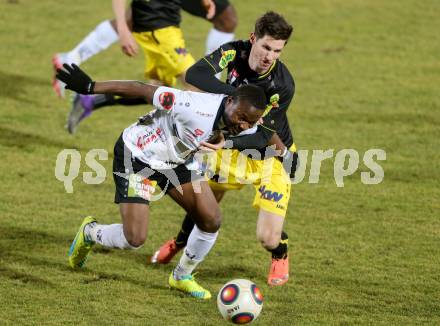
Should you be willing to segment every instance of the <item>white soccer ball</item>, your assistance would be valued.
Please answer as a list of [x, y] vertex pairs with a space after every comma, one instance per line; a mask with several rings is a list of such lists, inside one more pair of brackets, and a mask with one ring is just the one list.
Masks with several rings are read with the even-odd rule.
[[259, 316], [263, 305], [263, 296], [260, 290], [255, 283], [245, 279], [237, 279], [230, 281], [223, 286], [219, 292], [217, 298], [217, 306], [223, 318], [236, 324], [246, 324], [251, 322]]

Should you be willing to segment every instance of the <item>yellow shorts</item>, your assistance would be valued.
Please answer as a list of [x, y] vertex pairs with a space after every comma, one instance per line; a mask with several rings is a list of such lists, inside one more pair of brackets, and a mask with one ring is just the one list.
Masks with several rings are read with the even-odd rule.
[[[209, 183], [212, 189], [220, 191], [234, 190], [238, 190], [248, 184], [253, 184], [256, 192], [253, 203], [253, 207], [257, 209], [262, 209], [280, 216], [285, 217], [290, 197], [291, 185], [290, 178], [284, 170], [281, 162], [276, 158], [271, 158], [264, 160], [254, 160], [242, 154], [237, 150], [224, 149], [216, 152], [216, 154], [210, 157], [209, 168], [215, 176]], [[296, 151], [295, 144], [289, 150]]]
[[176, 77], [185, 72], [195, 61], [191, 54], [187, 52], [181, 29], [174, 26], [167, 27], [148, 32], [133, 33], [134, 37], [143, 50], [145, 55], [146, 64], [145, 65], [145, 75], [146, 79], [153, 79], [162, 81], [166, 86], [174, 86], [176, 82]]

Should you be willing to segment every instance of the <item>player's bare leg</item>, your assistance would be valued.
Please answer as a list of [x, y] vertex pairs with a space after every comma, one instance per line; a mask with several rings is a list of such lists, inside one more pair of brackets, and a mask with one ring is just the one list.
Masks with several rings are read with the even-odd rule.
[[138, 248], [144, 244], [146, 240], [148, 232], [148, 226], [149, 206], [144, 204], [134, 203], [120, 203], [120, 211], [122, 219], [123, 227], [123, 232], [126, 239], [129, 244], [133, 247]]
[[74, 268], [83, 267], [93, 245], [98, 244], [108, 248], [129, 249], [136, 249], [142, 246], [146, 240], [148, 224], [149, 206], [145, 204], [135, 203], [120, 203], [120, 211], [122, 224], [113, 224], [109, 225], [99, 224], [93, 217], [87, 217], [83, 222], [73, 242], [69, 251], [69, 265]]
[[219, 14], [212, 19], [213, 26], [219, 31], [226, 33], [234, 33], [238, 23], [238, 18], [234, 7], [230, 4]]
[[284, 217], [264, 210], [260, 208], [258, 219], [256, 232], [257, 238], [265, 249], [272, 253], [272, 260], [268, 278], [268, 284], [274, 286], [283, 284], [287, 282], [289, 277], [289, 266], [287, 250], [288, 248], [288, 241], [287, 234], [283, 230]]
[[108, 248], [131, 249], [136, 249], [142, 246], [147, 238], [149, 215], [149, 207], [147, 204], [137, 203], [119, 203], [122, 224], [113, 224], [109, 225], [97, 224], [91, 226], [87, 233], [94, 242]]

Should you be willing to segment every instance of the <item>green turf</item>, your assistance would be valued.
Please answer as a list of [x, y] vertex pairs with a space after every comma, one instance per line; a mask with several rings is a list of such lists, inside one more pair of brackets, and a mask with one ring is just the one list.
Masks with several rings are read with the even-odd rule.
[[[257, 16], [269, 8], [280, 11], [295, 25], [295, 34], [281, 57], [296, 77], [297, 91], [289, 116], [299, 148], [310, 151], [305, 181], [294, 187], [285, 229], [290, 235], [291, 281], [284, 287], [271, 289], [265, 285], [269, 257], [255, 239], [256, 212], [249, 207], [254, 195], [251, 187], [229, 195], [222, 206], [225, 219], [217, 244], [199, 270], [198, 280], [215, 294], [224, 282], [234, 278], [249, 278], [260, 286], [265, 297], [264, 309], [256, 325], [330, 324], [335, 325], [381, 324], [388, 325], [440, 324], [439, 194], [440, 102], [439, 98], [440, 72], [439, 1], [375, 0], [259, 1], [234, 1], [239, 17], [237, 37], [246, 38]], [[91, 1], [5, 0], [0, 2], [0, 151], [1, 155], [0, 250], [0, 324], [60, 324], [219, 325], [223, 323], [214, 301], [200, 302], [167, 289], [167, 279], [172, 265], [155, 267], [147, 264], [147, 258], [161, 242], [175, 235], [183, 213], [170, 199], [153, 203], [148, 241], [141, 250], [134, 252], [95, 250], [84, 271], [74, 272], [68, 269], [66, 253], [83, 216], [91, 214], [106, 223], [119, 222], [118, 207], [112, 203], [114, 190], [110, 172], [113, 144], [122, 130], [145, 111], [143, 107], [110, 109], [97, 113], [83, 123], [74, 138], [63, 130], [69, 102], [57, 100], [50, 86], [52, 53], [69, 49], [100, 21], [112, 15], [110, 1]], [[377, 185], [362, 185], [360, 171], [369, 171], [361, 161], [358, 172], [345, 178], [345, 187], [337, 188], [333, 176], [334, 158], [323, 162], [319, 184], [308, 184], [311, 150], [339, 150], [352, 147], [362, 155], [369, 148], [383, 148], [388, 159], [380, 163], [386, 172], [383, 182]], [[122, 55], [117, 45], [84, 64], [84, 68], [96, 79], [142, 79], [143, 57], [130, 59]], [[74, 194], [68, 194], [54, 175], [57, 154], [64, 148], [77, 148], [82, 155], [81, 173], [74, 183]], [[102, 185], [84, 185], [81, 174], [91, 170], [84, 163], [85, 154], [92, 148], [103, 148], [110, 153], [109, 160], [103, 163], [109, 173]], [[188, 47], [196, 58], [203, 54], [204, 40], [210, 25], [202, 20], [185, 15], [183, 25]]]

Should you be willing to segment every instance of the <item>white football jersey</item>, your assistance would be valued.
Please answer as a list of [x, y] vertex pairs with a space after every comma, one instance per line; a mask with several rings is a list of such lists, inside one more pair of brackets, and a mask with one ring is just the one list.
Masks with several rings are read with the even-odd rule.
[[167, 87], [160, 87], [154, 92], [153, 102], [154, 110], [124, 130], [123, 135], [123, 141], [130, 150], [133, 156], [155, 169], [170, 169], [184, 163], [192, 158], [192, 154], [196, 151], [202, 141], [206, 141], [211, 134], [218, 110], [225, 95], [217, 94], [183, 91]]

